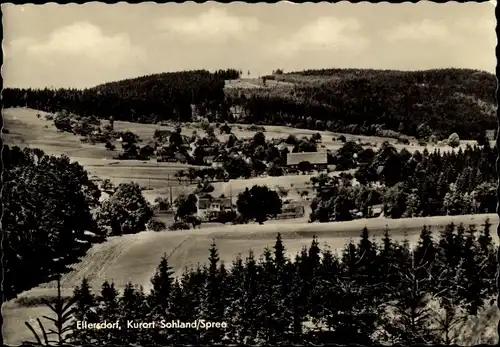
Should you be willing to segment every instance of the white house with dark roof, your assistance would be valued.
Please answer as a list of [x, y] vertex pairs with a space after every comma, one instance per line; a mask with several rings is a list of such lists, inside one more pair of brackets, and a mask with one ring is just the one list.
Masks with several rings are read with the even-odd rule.
[[218, 212], [232, 210], [232, 203], [230, 198], [216, 198], [209, 196], [207, 197], [198, 197], [197, 202], [197, 210], [198, 216], [201, 220], [205, 221], [209, 220], [210, 216], [211, 215]]
[[321, 151], [319, 152], [312, 152], [290, 153], [287, 154], [287, 166], [291, 168], [297, 168], [300, 162], [308, 162], [312, 165], [318, 170], [323, 170], [327, 169], [328, 161], [327, 151]]

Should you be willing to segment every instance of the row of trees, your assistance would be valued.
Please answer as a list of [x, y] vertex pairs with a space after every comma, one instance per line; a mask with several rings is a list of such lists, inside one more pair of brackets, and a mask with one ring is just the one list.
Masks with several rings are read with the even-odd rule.
[[[94, 210], [99, 205], [100, 191], [96, 185], [90, 181], [87, 174], [79, 164], [70, 162], [69, 157], [55, 157], [46, 155], [39, 149], [27, 149], [21, 150], [17, 147], [4, 146], [2, 155], [4, 164], [2, 197], [3, 207], [2, 229], [3, 233], [3, 293], [6, 300], [12, 299], [18, 294], [39, 284], [53, 279], [53, 275], [59, 271], [64, 271], [66, 266], [77, 261], [91, 246], [93, 242], [103, 241], [105, 235], [101, 231], [92, 215]], [[31, 276], [18, 276], [27, 272]]]
[[[461, 343], [466, 338], [463, 326], [468, 318], [478, 313], [493, 298], [496, 266], [495, 250], [490, 233], [491, 224], [487, 221], [482, 228], [448, 225], [440, 231], [438, 241], [434, 240], [431, 229], [423, 226], [418, 243], [411, 248], [408, 241], [394, 242], [387, 230], [380, 242], [373, 242], [368, 229], [364, 228], [358, 242], [349, 242], [339, 254], [326, 247], [320, 247], [319, 240], [314, 237], [309, 248], [305, 247], [293, 259], [289, 259], [279, 233], [273, 249], [267, 248], [258, 260], [251, 250], [246, 258], [236, 257], [230, 266], [220, 262], [215, 243], [211, 247], [207, 264], [185, 269], [181, 276], [175, 278], [165, 256], [151, 280], [152, 288], [149, 293], [129, 282], [120, 294], [112, 283], [105, 281], [99, 294], [94, 293], [85, 279], [74, 291], [75, 319], [91, 322], [121, 322], [122, 330], [74, 330], [68, 342], [81, 344], [188, 344], [241, 343], [249, 344], [312, 343], [355, 343], [367, 345], [374, 343], [406, 344], [425, 343]], [[227, 327], [204, 330], [186, 329], [126, 329], [126, 321], [143, 322], [180, 320], [189, 323], [196, 319], [226, 323]]]
[[[192, 121], [193, 116], [205, 117], [213, 121], [234, 121], [238, 119], [243, 122], [258, 124], [289, 125], [294, 127], [369, 135], [382, 135], [386, 132], [420, 136], [436, 135], [444, 138], [455, 132], [462, 138], [467, 138], [487, 129], [496, 129], [495, 104], [496, 79], [494, 75], [479, 71], [451, 69], [410, 72], [366, 70], [319, 70], [276, 75], [280, 81], [292, 82], [294, 86], [289, 88], [269, 89], [224, 89], [225, 80], [239, 78], [241, 71], [231, 69], [212, 73], [204, 70], [157, 74], [105, 84], [85, 90], [67, 89], [52, 90], [16, 89], [6, 89], [2, 92], [5, 107], [26, 106], [54, 113], [63, 109], [82, 116], [94, 115], [99, 118], [154, 123], [164, 120]], [[229, 111], [237, 106], [242, 109], [242, 114], [234, 114]]]
[[[496, 206], [496, 148], [491, 148], [486, 141], [483, 146], [469, 146], [464, 150], [441, 153], [438, 149], [431, 153], [425, 149], [422, 153], [417, 151], [412, 154], [404, 149], [398, 152], [394, 147], [385, 142], [376, 153], [371, 149], [364, 149], [348, 142], [341, 150], [341, 164], [347, 169], [359, 166], [354, 176], [331, 177], [325, 174], [319, 175], [311, 180], [318, 194], [312, 203], [311, 221], [349, 220], [354, 218], [353, 210], [361, 211], [363, 217], [370, 217], [369, 206], [383, 203], [385, 216], [393, 218], [441, 215], [454, 215], [474, 213], [494, 213]], [[353, 183], [353, 177], [357, 182]]]
[[[3, 235], [3, 292], [5, 301], [14, 298], [20, 293], [42, 283], [52, 280], [55, 274], [66, 271], [69, 265], [78, 261], [94, 243], [104, 241], [107, 235], [119, 235], [143, 231], [149, 223], [154, 222], [154, 214], [152, 206], [143, 197], [140, 187], [135, 183], [121, 184], [115, 188], [108, 182], [104, 182], [101, 189], [91, 181], [82, 166], [65, 156], [56, 157], [48, 155], [38, 149], [11, 147], [4, 145], [2, 155], [4, 164], [2, 197], [3, 207], [2, 227]], [[101, 203], [101, 190], [111, 196]], [[18, 276], [28, 272], [31, 276]]]

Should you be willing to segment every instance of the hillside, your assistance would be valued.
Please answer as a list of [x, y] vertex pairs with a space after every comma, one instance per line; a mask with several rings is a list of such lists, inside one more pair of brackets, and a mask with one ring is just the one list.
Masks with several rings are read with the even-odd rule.
[[[409, 72], [385, 70], [328, 69], [295, 72], [262, 77], [267, 88], [230, 88], [233, 101], [251, 112], [249, 116], [254, 123], [289, 123], [301, 128], [336, 131], [357, 134], [373, 135], [382, 134], [388, 130], [412, 136], [425, 137], [432, 133], [441, 137], [446, 137], [453, 132], [457, 132], [461, 137], [472, 138], [479, 132], [496, 127], [495, 105], [496, 78], [491, 74], [479, 71], [460, 69], [447, 69]], [[294, 84], [294, 88], [287, 87], [290, 83]]]
[[81, 115], [94, 115], [100, 118], [146, 123], [155, 123], [165, 120], [187, 122], [198, 116], [207, 118], [211, 121], [253, 123], [269, 125], [287, 125], [299, 128], [368, 135], [395, 136], [402, 134], [425, 138], [432, 134], [445, 138], [455, 131], [464, 139], [474, 139], [477, 134], [496, 127], [495, 106], [496, 79], [494, 75], [482, 71], [459, 69], [447, 69], [409, 72], [384, 70], [330, 69], [326, 70], [313, 70], [266, 76], [260, 79], [238, 79], [240, 73], [234, 69], [212, 73], [204, 70], [157, 74], [108, 83], [84, 90], [68, 89], [53, 90], [5, 89], [3, 93], [5, 107], [25, 106], [50, 112], [64, 110]]

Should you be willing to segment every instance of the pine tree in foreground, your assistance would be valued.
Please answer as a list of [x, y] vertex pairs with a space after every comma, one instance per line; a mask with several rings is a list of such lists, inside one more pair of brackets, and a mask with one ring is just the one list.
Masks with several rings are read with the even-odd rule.
[[83, 278], [80, 286], [75, 287], [73, 296], [75, 301], [74, 312], [74, 316], [75, 320], [71, 337], [71, 340], [75, 343], [88, 344], [93, 342], [92, 331], [90, 330], [82, 330], [77, 328], [76, 325], [78, 321], [86, 321], [90, 323], [98, 323], [98, 315], [96, 311], [96, 300], [95, 296], [91, 291], [87, 278]]

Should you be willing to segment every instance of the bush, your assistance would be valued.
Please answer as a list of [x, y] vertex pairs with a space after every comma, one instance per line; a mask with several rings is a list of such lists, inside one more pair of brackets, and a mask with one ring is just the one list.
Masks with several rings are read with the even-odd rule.
[[257, 125], [253, 124], [251, 125], [247, 128], [248, 131], [259, 132], [264, 132], [266, 131], [264, 127], [262, 126]]
[[169, 226], [168, 225], [168, 230], [174, 231], [181, 230], [189, 230], [190, 228], [189, 224], [185, 222], [179, 221], [177, 222], [175, 222]]
[[398, 138], [397, 142], [405, 145], [409, 145], [410, 143], [408, 139], [406, 138]]
[[167, 228], [165, 223], [155, 218], [153, 218], [148, 222], [146, 226], [148, 230], [154, 231], [158, 232], [159, 231], [165, 230]]
[[111, 150], [112, 150], [112, 151], [116, 149], [116, 146], [113, 144], [108, 140], [107, 142], [106, 140], [105, 147], [106, 149]]
[[10, 132], [8, 129], [4, 128], [2, 128], [2, 133], [7, 134], [11, 133]]
[[145, 229], [147, 223], [154, 215], [153, 210], [144, 197], [138, 184], [134, 183], [122, 183], [117, 188], [112, 196], [103, 203], [101, 208], [97, 215], [97, 219], [100, 226], [110, 226], [112, 235], [116, 235], [131, 234], [139, 232]]
[[239, 224], [248, 224], [248, 219], [243, 216], [244, 215], [238, 214], [234, 220], [232, 222], [234, 225]]
[[338, 140], [344, 143], [347, 141], [345, 136], [344, 135], [340, 135], [342, 136], [339, 136]]
[[215, 221], [216, 219], [216, 222], [224, 224], [228, 223], [232, 223], [236, 220], [237, 216], [238, 216], [236, 212], [231, 210], [232, 211], [220, 211], [217, 215]]
[[454, 133], [450, 135], [447, 142], [448, 142], [448, 145], [454, 148], [458, 147], [460, 144], [460, 139], [458, 134], [456, 133]]
[[286, 144], [292, 145], [296, 145], [300, 142], [299, 141], [296, 136], [295, 136], [291, 134], [290, 134], [285, 141]]

